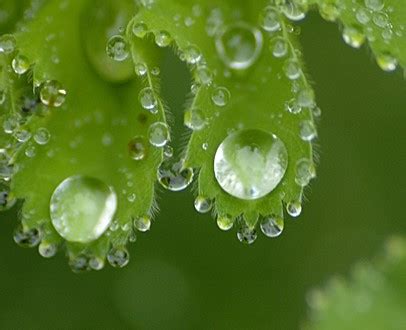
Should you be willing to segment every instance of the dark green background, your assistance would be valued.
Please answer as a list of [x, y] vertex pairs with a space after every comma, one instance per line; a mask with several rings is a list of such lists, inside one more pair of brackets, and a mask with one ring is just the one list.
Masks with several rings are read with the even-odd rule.
[[[12, 233], [16, 223], [16, 210], [0, 215], [0, 329], [297, 329], [306, 317], [306, 293], [312, 288], [323, 284], [334, 274], [347, 274], [354, 261], [370, 258], [380, 250], [383, 242], [390, 234], [406, 232], [405, 210], [406, 162], [406, 85], [401, 71], [388, 75], [377, 68], [371, 54], [365, 49], [356, 51], [346, 46], [342, 41], [336, 25], [325, 23], [313, 14], [302, 25], [302, 37], [305, 55], [323, 113], [319, 126], [319, 156], [318, 177], [306, 195], [311, 200], [305, 204], [303, 215], [297, 220], [287, 219], [284, 234], [278, 239], [267, 239], [261, 235], [253, 246], [244, 246], [237, 241], [234, 232], [222, 233], [210, 217], [197, 215], [192, 206], [193, 200], [189, 192], [161, 194], [161, 211], [150, 232], [140, 236], [136, 244], [130, 246], [132, 259], [127, 269], [117, 270], [107, 267], [103, 271], [77, 275], [71, 272], [62, 253], [52, 260], [42, 259], [35, 250], [23, 250], [12, 242]], [[186, 69], [169, 57], [163, 70], [164, 92], [179, 122], [189, 80]]]

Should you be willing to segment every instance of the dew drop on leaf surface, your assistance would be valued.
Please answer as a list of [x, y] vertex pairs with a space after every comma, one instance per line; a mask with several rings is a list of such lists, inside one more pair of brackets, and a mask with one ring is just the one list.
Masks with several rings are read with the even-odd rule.
[[58, 233], [68, 241], [73, 242], [87, 243], [98, 239], [110, 225], [116, 210], [117, 204], [117, 198], [115, 192], [107, 185], [98, 179], [84, 176], [73, 176], [62, 181], [55, 190], [51, 198], [50, 205], [50, 214], [53, 225]]
[[255, 129], [247, 129], [238, 131], [229, 135], [219, 146], [216, 153], [214, 163], [214, 171], [216, 179], [223, 190], [235, 197], [245, 200], [254, 200], [262, 197], [268, 194], [279, 184], [283, 177], [287, 168], [288, 162], [288, 156], [286, 148], [283, 142], [276, 136], [261, 130]]

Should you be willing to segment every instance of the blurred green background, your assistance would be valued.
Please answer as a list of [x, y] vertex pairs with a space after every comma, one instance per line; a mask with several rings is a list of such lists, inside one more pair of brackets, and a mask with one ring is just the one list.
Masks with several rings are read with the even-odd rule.
[[[353, 262], [370, 258], [380, 251], [385, 240], [390, 234], [405, 234], [406, 140], [406, 85], [401, 71], [388, 75], [379, 69], [366, 49], [356, 51], [343, 43], [336, 25], [323, 22], [314, 14], [302, 23], [302, 38], [305, 56], [323, 113], [319, 126], [319, 156], [318, 177], [307, 194], [310, 201], [305, 204], [303, 215], [297, 220], [287, 219], [284, 233], [280, 238], [272, 240], [261, 235], [253, 246], [245, 246], [238, 242], [234, 232], [222, 233], [209, 216], [198, 215], [194, 210], [191, 193], [161, 193], [161, 211], [150, 232], [142, 235], [130, 249], [132, 259], [127, 269], [117, 270], [107, 267], [103, 271], [77, 275], [71, 272], [62, 253], [50, 260], [42, 259], [35, 250], [24, 250], [13, 244], [12, 233], [16, 223], [16, 209], [0, 215], [0, 329], [298, 329], [307, 316], [306, 294], [310, 289], [324, 284], [334, 274], [347, 274]], [[176, 116], [179, 132], [182, 107], [190, 83], [186, 68], [168, 55], [162, 72], [164, 94]]]

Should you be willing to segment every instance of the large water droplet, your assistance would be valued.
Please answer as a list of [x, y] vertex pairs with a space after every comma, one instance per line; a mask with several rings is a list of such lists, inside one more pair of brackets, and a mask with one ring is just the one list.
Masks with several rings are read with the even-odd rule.
[[283, 218], [273, 215], [264, 218], [261, 222], [260, 227], [262, 232], [267, 236], [272, 238], [277, 237], [282, 233], [284, 226], [284, 222]]
[[221, 59], [229, 68], [239, 70], [246, 69], [253, 65], [260, 55], [263, 47], [263, 37], [261, 31], [250, 25], [244, 22], [238, 22], [224, 28], [216, 37], [216, 47], [218, 54]]
[[277, 136], [258, 129], [246, 129], [229, 135], [219, 146], [216, 153], [214, 163], [214, 168], [215, 176], [219, 184], [226, 192], [235, 197], [246, 200], [252, 200], [260, 198], [268, 194], [279, 184], [283, 177], [287, 168], [288, 162], [288, 156], [286, 148], [284, 144]]
[[185, 168], [182, 160], [177, 162], [172, 159], [165, 159], [161, 164], [158, 170], [157, 175], [159, 183], [165, 188], [172, 191], [180, 191], [185, 189], [192, 182], [193, 178], [193, 170], [190, 168]]
[[63, 87], [58, 81], [54, 80], [48, 80], [42, 84], [40, 91], [40, 99], [43, 104], [47, 106], [54, 107], [59, 107], [65, 102], [66, 96], [66, 91]]
[[83, 176], [73, 176], [64, 180], [55, 190], [51, 198], [50, 205], [50, 214], [53, 225], [58, 233], [68, 241], [75, 242], [85, 243], [93, 241], [99, 238], [106, 230], [110, 225], [117, 206], [117, 197], [113, 190], [103, 182], [95, 178]]
[[108, 56], [112, 59], [116, 61], [121, 62], [127, 59], [129, 55], [129, 47], [127, 42], [124, 38], [124, 37], [119, 35], [115, 35], [110, 38], [107, 43], [106, 50]]
[[169, 141], [170, 136], [169, 131], [168, 125], [166, 123], [162, 122], [157, 122], [152, 124], [149, 128], [148, 134], [149, 136], [149, 141], [153, 146], [158, 147], [164, 147]]

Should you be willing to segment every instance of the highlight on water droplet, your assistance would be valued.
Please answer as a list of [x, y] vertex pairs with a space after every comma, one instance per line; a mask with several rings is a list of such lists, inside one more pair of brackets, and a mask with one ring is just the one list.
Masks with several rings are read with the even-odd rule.
[[271, 215], [263, 218], [260, 224], [261, 231], [268, 237], [273, 238], [278, 237], [283, 232], [284, 226], [284, 222], [283, 218], [275, 215]]
[[54, 191], [50, 201], [50, 215], [52, 223], [58, 234], [68, 241], [72, 242], [87, 243], [97, 240], [107, 229], [111, 223], [117, 207], [117, 198], [114, 190], [99, 179], [85, 176], [78, 175], [69, 177], [61, 182]]
[[230, 92], [227, 88], [223, 87], [216, 87], [213, 91], [211, 98], [213, 103], [217, 106], [219, 107], [223, 107], [227, 105], [231, 97], [231, 93]]
[[200, 196], [197, 196], [194, 202], [194, 206], [197, 212], [204, 214], [210, 212], [211, 208], [212, 210], [212, 204], [213, 206], [212, 200], [209, 199], [203, 196], [199, 195]]
[[237, 70], [243, 70], [248, 68], [253, 65], [260, 56], [263, 46], [263, 37], [261, 31], [247, 23], [243, 22], [238, 22], [227, 26], [218, 32], [215, 43], [216, 45], [217, 52], [220, 58], [229, 68]]
[[40, 90], [40, 99], [43, 104], [50, 107], [59, 107], [65, 102], [66, 96], [66, 91], [63, 87], [61, 83], [55, 80], [48, 80], [41, 85]]
[[151, 224], [151, 217], [150, 217], [146, 215], [136, 218], [134, 221], [134, 225], [135, 229], [141, 232], [146, 232], [150, 230]]
[[169, 141], [170, 137], [169, 128], [167, 124], [163, 122], [154, 122], [149, 128], [148, 133], [149, 137], [149, 141], [153, 146], [158, 147], [160, 148], [165, 146]]
[[115, 35], [110, 38], [107, 43], [106, 49], [107, 55], [111, 58], [116, 61], [121, 62], [127, 59], [129, 55], [129, 47], [127, 42], [123, 36], [119, 35]]
[[177, 161], [171, 158], [168, 158], [163, 161], [159, 167], [157, 173], [157, 177], [160, 184], [166, 189], [173, 191], [180, 191], [185, 189], [189, 186], [193, 179], [193, 169], [184, 166], [183, 160]]
[[202, 59], [202, 55], [200, 50], [197, 46], [193, 45], [189, 45], [184, 51], [184, 55], [185, 61], [189, 64], [197, 64]]
[[275, 189], [283, 178], [287, 168], [288, 162], [288, 156], [286, 148], [284, 144], [276, 135], [257, 129], [244, 129], [231, 134], [221, 143], [217, 150], [214, 161], [214, 171], [216, 179], [220, 186], [224, 191], [237, 198], [245, 200], [254, 200], [265, 196]]
[[193, 108], [186, 111], [185, 110], [184, 118], [184, 122], [187, 127], [195, 131], [196, 131], [200, 130], [204, 128], [206, 124], [206, 122], [204, 114], [202, 110], [198, 108]]
[[22, 75], [27, 72], [30, 68], [30, 63], [27, 57], [23, 55], [19, 54], [12, 60], [12, 67], [14, 72], [19, 75]]

